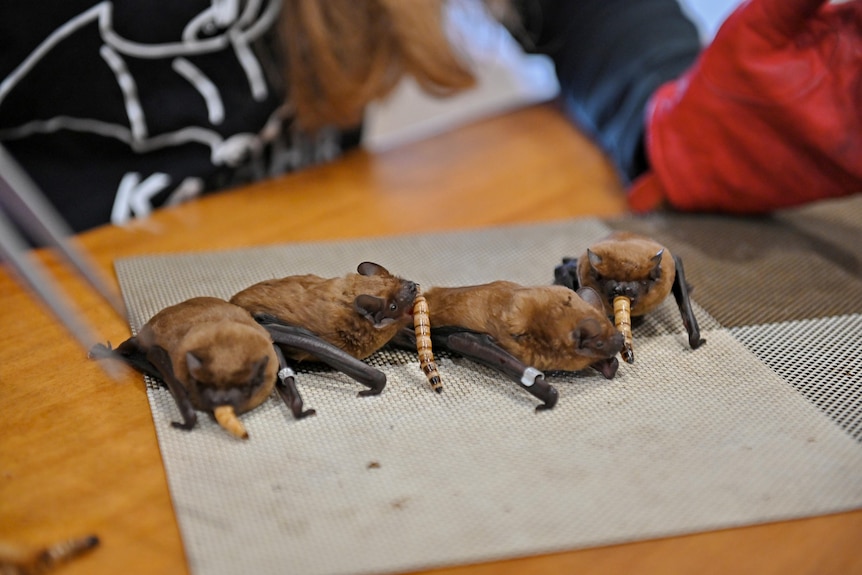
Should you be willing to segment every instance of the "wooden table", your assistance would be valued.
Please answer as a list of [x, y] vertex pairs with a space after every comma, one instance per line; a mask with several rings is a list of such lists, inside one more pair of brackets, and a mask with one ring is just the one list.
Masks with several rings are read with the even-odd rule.
[[[536, 106], [485, 121], [384, 154], [353, 153], [335, 163], [162, 211], [126, 227], [104, 227], [80, 235], [79, 242], [111, 277], [113, 259], [141, 254], [205, 250], [337, 238], [364, 237], [471, 228], [516, 222], [534, 222], [582, 216], [611, 216], [625, 213], [624, 194], [601, 154], [549, 106]], [[5, 273], [1, 273], [0, 350], [0, 539], [35, 545], [94, 532], [103, 540], [99, 550], [63, 568], [64, 574], [176, 574], [188, 571], [141, 376], [128, 371], [115, 383]], [[616, 546], [433, 571], [439, 575], [603, 573], [862, 573], [862, 510], [844, 514]], [[50, 254], [40, 254], [103, 338], [118, 343], [129, 336], [128, 326], [54, 261]]]

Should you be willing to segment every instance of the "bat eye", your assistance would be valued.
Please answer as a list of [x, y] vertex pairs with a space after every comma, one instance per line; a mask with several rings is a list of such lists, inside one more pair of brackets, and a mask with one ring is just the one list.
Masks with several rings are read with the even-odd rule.
[[389, 308], [391, 311], [395, 311], [399, 308], [398, 307], [396, 303], [391, 303], [393, 304], [390, 304]]

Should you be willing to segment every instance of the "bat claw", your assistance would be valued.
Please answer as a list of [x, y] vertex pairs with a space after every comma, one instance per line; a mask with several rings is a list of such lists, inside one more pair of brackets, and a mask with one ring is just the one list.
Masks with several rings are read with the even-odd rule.
[[357, 396], [362, 397], [375, 396], [381, 394], [383, 387], [379, 388], [373, 388], [365, 390], [358, 392]]

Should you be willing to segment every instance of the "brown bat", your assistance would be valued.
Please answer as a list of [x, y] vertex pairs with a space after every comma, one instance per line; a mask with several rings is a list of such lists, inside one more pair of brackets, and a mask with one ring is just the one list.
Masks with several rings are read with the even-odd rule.
[[[416, 284], [393, 275], [380, 265], [370, 262], [362, 262], [357, 269], [357, 273], [335, 278], [324, 278], [311, 274], [291, 276], [259, 282], [234, 295], [230, 301], [249, 311], [271, 334], [276, 343], [283, 344], [283, 351], [289, 358], [298, 361], [323, 359], [316, 352], [294, 348], [288, 338], [295, 333], [310, 334], [360, 360], [366, 358], [384, 346], [404, 327], [413, 324], [413, 304], [416, 293]], [[385, 384], [385, 375], [374, 369], [378, 376], [361, 395], [379, 394]], [[361, 362], [356, 362], [361, 366], [372, 369]]]
[[430, 307], [432, 325], [436, 328], [455, 327], [490, 335], [506, 351], [539, 370], [578, 371], [611, 358], [619, 351], [622, 339], [602, 311], [601, 303], [591, 289], [578, 294], [558, 286], [525, 287], [509, 281], [497, 281], [477, 286], [447, 288], [435, 287], [428, 290], [425, 295]]
[[[544, 381], [542, 370], [577, 371], [589, 367], [595, 367], [608, 378], [614, 377], [618, 364], [614, 357], [620, 350], [623, 338], [605, 316], [598, 294], [589, 288], [578, 294], [560, 286], [527, 287], [507, 281], [497, 281], [488, 284], [460, 287], [432, 287], [425, 294], [430, 310], [432, 333], [435, 345], [455, 352], [502, 372], [543, 402], [537, 409], [548, 409], [554, 406], [558, 397], [557, 391]], [[406, 346], [410, 342], [398, 340], [398, 344]]]
[[193, 428], [197, 421], [196, 410], [212, 413], [222, 427], [235, 436], [245, 439], [249, 436], [236, 415], [257, 407], [268, 397], [279, 378], [279, 391], [297, 417], [312, 414], [311, 410], [304, 412], [291, 374], [279, 369], [282, 362], [270, 336], [244, 309], [217, 298], [209, 297], [196, 297], [161, 310], [145, 324], [137, 335], [125, 341], [115, 349], [99, 344], [92, 347], [88, 356], [94, 359], [117, 358], [145, 374], [161, 380], [169, 389], [183, 418], [182, 422], [172, 422], [172, 426], [188, 430]]
[[93, 549], [99, 545], [99, 539], [94, 535], [71, 539], [55, 543], [39, 549], [30, 549], [0, 541], [0, 574], [7, 575], [38, 575], [50, 572], [61, 565]]
[[564, 258], [562, 264], [555, 269], [555, 283], [574, 289], [590, 286], [602, 295], [606, 313], [615, 318], [626, 334], [627, 341], [622, 353], [625, 360], [631, 364], [634, 360], [631, 337], [629, 313], [632, 318], [641, 318], [658, 307], [665, 299], [669, 293], [673, 293], [681, 314], [691, 348], [695, 349], [706, 342], [700, 336], [699, 328], [691, 306], [690, 295], [691, 288], [685, 280], [683, 265], [681, 259], [672, 255], [667, 248], [647, 237], [628, 232], [614, 232], [602, 240], [590, 246], [581, 258]]

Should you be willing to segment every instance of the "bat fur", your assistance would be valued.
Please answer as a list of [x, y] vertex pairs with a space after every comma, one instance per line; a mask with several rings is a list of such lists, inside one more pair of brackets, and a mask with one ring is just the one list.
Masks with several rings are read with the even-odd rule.
[[489, 335], [505, 350], [524, 362], [540, 370], [578, 371], [613, 358], [622, 346], [622, 338], [603, 311], [597, 294], [585, 292], [585, 298], [567, 288], [560, 286], [527, 287], [508, 281], [496, 281], [488, 284], [460, 287], [434, 287], [425, 292], [433, 328], [456, 327]]
[[[357, 271], [343, 277], [325, 278], [310, 274], [292, 276], [259, 282], [234, 295], [230, 301], [256, 315], [269, 315], [286, 324], [303, 328], [358, 359], [366, 358], [389, 342], [402, 327], [413, 325], [412, 310], [417, 288], [415, 283], [390, 274], [383, 266], [369, 262], [364, 262], [358, 266]], [[285, 354], [297, 361], [315, 358], [305, 351], [285, 349]]]

